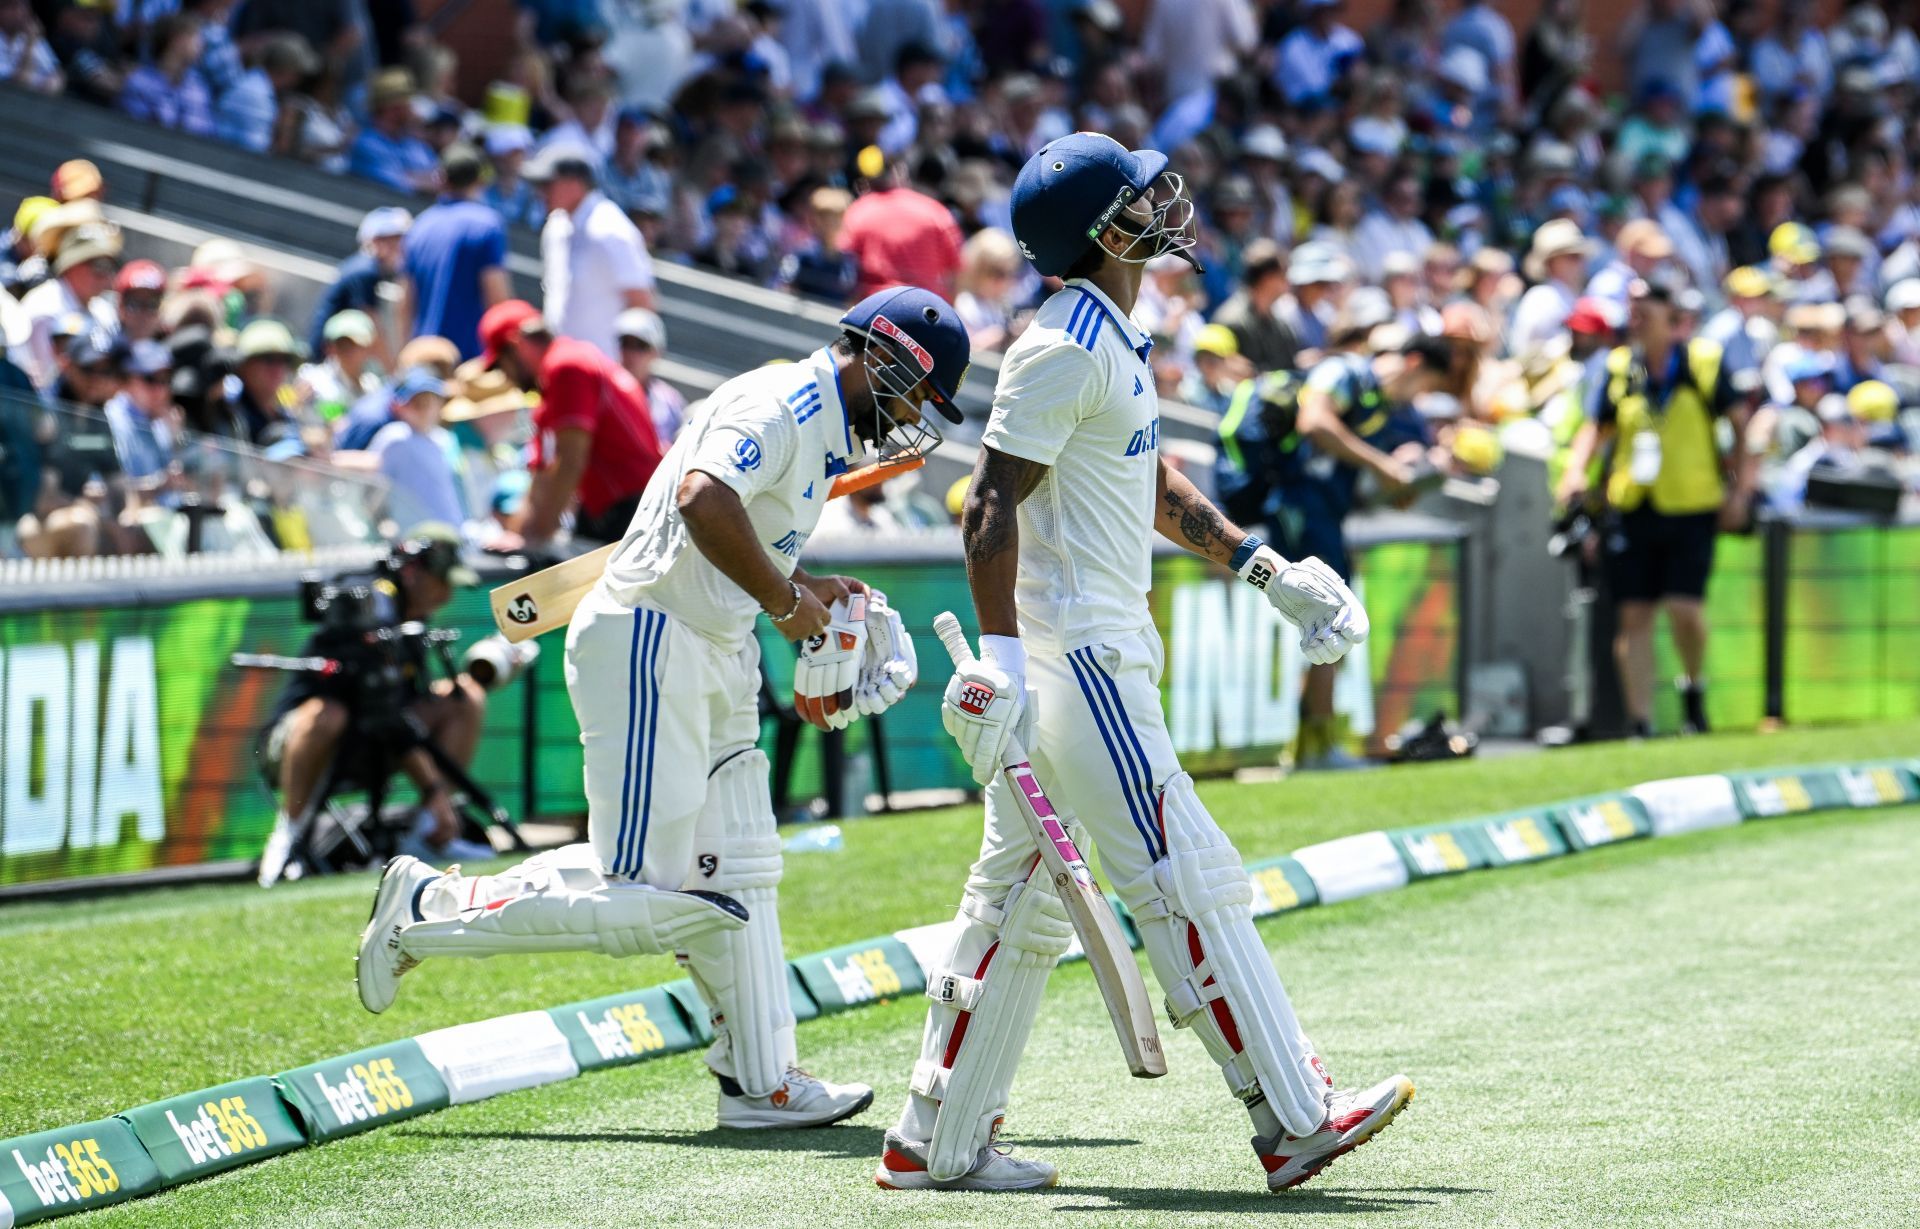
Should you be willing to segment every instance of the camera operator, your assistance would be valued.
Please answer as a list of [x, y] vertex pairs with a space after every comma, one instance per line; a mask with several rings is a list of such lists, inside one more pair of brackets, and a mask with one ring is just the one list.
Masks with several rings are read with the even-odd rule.
[[[349, 668], [333, 673], [295, 673], [290, 677], [265, 734], [263, 746], [266, 769], [279, 788], [281, 805], [263, 869], [277, 876], [295, 817], [302, 816], [336, 750], [356, 751], [348, 739], [383, 738], [379, 722], [397, 715], [356, 711], [356, 648], [366, 639], [363, 629], [324, 624], [310, 638], [302, 654], [346, 662]], [[454, 586], [473, 586], [479, 577], [460, 561], [458, 535], [448, 526], [422, 525], [396, 549], [374, 586], [375, 618], [385, 627], [429, 619], [452, 598]], [[405, 689], [412, 694], [403, 707], [454, 762], [464, 767], [472, 761], [484, 717], [485, 688], [469, 673], [430, 682], [425, 643], [415, 637], [398, 641]], [[493, 847], [459, 838], [457, 816], [441, 773], [424, 747], [414, 745], [393, 762], [418, 788], [422, 810], [402, 851], [449, 860], [472, 860], [494, 857]]]

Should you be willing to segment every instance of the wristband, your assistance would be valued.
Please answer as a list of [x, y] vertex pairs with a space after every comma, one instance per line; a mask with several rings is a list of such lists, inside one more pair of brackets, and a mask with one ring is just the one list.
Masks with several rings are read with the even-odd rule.
[[982, 660], [992, 663], [1010, 675], [1024, 678], [1026, 673], [1027, 655], [1021, 637], [982, 634], [979, 639]]
[[1238, 575], [1263, 543], [1262, 539], [1249, 533], [1244, 539], [1241, 545], [1236, 549], [1231, 557], [1229, 565], [1230, 569]]
[[1282, 570], [1288, 566], [1287, 561], [1274, 550], [1256, 538], [1249, 536], [1246, 542], [1236, 550], [1233, 559], [1235, 574], [1258, 589], [1265, 591]]
[[793, 603], [789, 610], [784, 615], [774, 616], [770, 610], [766, 611], [771, 621], [776, 624], [791, 620], [799, 611], [803, 602], [802, 592], [797, 583], [790, 580], [789, 584], [793, 599]]

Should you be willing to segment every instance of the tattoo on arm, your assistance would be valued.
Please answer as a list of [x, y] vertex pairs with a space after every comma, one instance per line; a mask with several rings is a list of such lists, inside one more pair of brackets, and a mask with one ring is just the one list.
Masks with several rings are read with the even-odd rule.
[[1229, 523], [1219, 510], [1186, 478], [1163, 465], [1157, 528], [1163, 536], [1194, 553], [1223, 563], [1228, 561], [1247, 535]]

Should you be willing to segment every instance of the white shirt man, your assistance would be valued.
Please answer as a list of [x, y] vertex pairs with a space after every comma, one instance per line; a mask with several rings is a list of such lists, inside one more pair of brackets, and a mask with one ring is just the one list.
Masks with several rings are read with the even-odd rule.
[[617, 362], [620, 356], [615, 321], [625, 308], [651, 306], [655, 283], [652, 262], [643, 236], [622, 210], [598, 190], [590, 190], [571, 208], [553, 208], [544, 224], [541, 239], [544, 296], [543, 313], [554, 333], [587, 341]]

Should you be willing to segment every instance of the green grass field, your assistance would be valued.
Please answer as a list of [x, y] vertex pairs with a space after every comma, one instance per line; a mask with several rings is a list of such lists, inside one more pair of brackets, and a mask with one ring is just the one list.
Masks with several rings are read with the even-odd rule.
[[[1920, 1223], [1920, 1000], [1912, 954], [1920, 948], [1919, 807], [1765, 822], [1438, 882], [1261, 924], [1302, 1017], [1337, 1077], [1366, 1082], [1403, 1069], [1420, 1085], [1419, 1100], [1389, 1132], [1293, 1196], [1266, 1195], [1243, 1118], [1190, 1034], [1168, 1034], [1172, 1074], [1153, 1083], [1128, 1080], [1084, 965], [1058, 972], [1016, 1088], [1009, 1140], [1062, 1166], [1060, 1188], [1030, 1197], [882, 1193], [869, 1178], [918, 1045], [922, 1001], [896, 1002], [802, 1025], [802, 1058], [822, 1075], [873, 1083], [880, 1101], [862, 1120], [823, 1131], [739, 1137], [711, 1131], [713, 1084], [691, 1053], [469, 1105], [294, 1154], [72, 1221], [90, 1226], [444, 1226], [1045, 1224], [1218, 1225], [1239, 1214], [1285, 1214], [1324, 1226], [1905, 1225]], [[276, 888], [209, 887], [0, 908], [0, 965], [9, 994], [0, 1021], [0, 1138], [85, 1120], [165, 1096], [476, 1018], [557, 1004], [679, 976], [670, 961], [556, 957], [431, 964], [408, 979], [392, 1012], [366, 1016], [351, 990], [351, 954], [373, 881], [357, 877]], [[1920, 724], [1615, 746], [1265, 785], [1203, 784], [1201, 793], [1250, 858], [1348, 832], [1479, 814], [1682, 773], [1912, 753]], [[849, 824], [845, 851], [791, 858], [784, 893], [789, 949], [797, 953], [948, 916], [978, 833], [976, 814], [958, 809]]]

